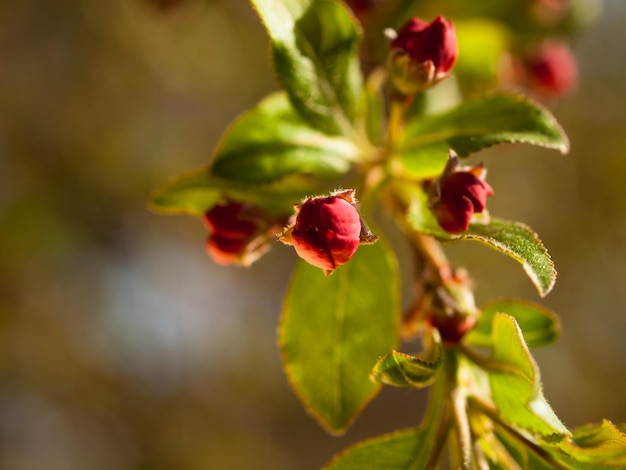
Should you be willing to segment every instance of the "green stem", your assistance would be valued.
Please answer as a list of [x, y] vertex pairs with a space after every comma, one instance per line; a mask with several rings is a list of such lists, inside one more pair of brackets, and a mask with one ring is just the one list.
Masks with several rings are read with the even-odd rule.
[[455, 427], [459, 442], [461, 453], [461, 470], [470, 470], [472, 467], [472, 439], [469, 421], [467, 414], [467, 408], [466, 395], [462, 389], [455, 387], [451, 393], [452, 407]]
[[[429, 436], [424, 440], [431, 443], [430, 449], [421, 449], [420, 453], [428, 451], [429, 453], [426, 468], [431, 469], [436, 468], [447, 439], [452, 423], [450, 407], [446, 399], [447, 379], [444, 369], [440, 370], [434, 383], [430, 390], [427, 408], [420, 426], [423, 429], [429, 429]], [[417, 456], [416, 463], [422, 460]]]
[[452, 425], [452, 421], [449, 408], [444, 406], [441, 415], [441, 421], [433, 440], [433, 444], [428, 462], [427, 469], [433, 469], [437, 468], [437, 462], [439, 461]]
[[455, 429], [458, 441], [460, 452], [460, 468], [463, 470], [470, 470], [472, 467], [472, 438], [470, 425], [467, 413], [467, 396], [466, 392], [458, 382], [458, 370], [459, 366], [458, 357], [458, 352], [454, 349], [446, 349], [444, 366], [446, 371], [447, 392], [447, 396], [450, 401]]

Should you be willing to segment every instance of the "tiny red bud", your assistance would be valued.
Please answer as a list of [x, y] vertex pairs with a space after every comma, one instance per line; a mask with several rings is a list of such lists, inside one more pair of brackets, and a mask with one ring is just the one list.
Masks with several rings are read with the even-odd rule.
[[206, 245], [207, 253], [216, 263], [224, 265], [237, 264], [247, 266], [251, 264], [270, 248], [269, 241], [271, 236], [278, 228], [279, 221], [256, 207], [234, 202], [229, 202], [215, 206], [206, 213], [203, 220], [209, 233]]
[[575, 89], [578, 79], [578, 71], [576, 62], [569, 48], [563, 43], [556, 41], [545, 41], [526, 61], [526, 66], [530, 88], [539, 94], [557, 97], [567, 95]]
[[446, 77], [456, 61], [458, 54], [456, 35], [453, 23], [438, 15], [430, 24], [418, 18], [412, 18], [402, 27], [391, 44], [390, 69], [394, 85], [402, 92], [406, 94], [413, 94], [434, 84]]
[[209, 233], [223, 237], [235, 239], [246, 239], [255, 233], [257, 229], [257, 224], [253, 221], [244, 217], [243, 218], [245, 205], [238, 203], [226, 203], [228, 204], [217, 205], [205, 214], [204, 221]]
[[[481, 165], [467, 170], [456, 170], [457, 163], [452, 163], [439, 179], [434, 182], [430, 190], [430, 206], [440, 226], [446, 231], [452, 233], [458, 233], [467, 230], [474, 213], [482, 213], [486, 208], [486, 199], [494, 193], [491, 187], [484, 179], [484, 170]], [[458, 162], [455, 156], [453, 161]]]
[[363, 232], [360, 214], [354, 204], [349, 201], [353, 198], [354, 190], [325, 197], [318, 197], [308, 199], [300, 205], [296, 218], [295, 224], [290, 234], [292, 243], [298, 255], [310, 264], [325, 270], [328, 275], [335, 269], [349, 261], [359, 246]]

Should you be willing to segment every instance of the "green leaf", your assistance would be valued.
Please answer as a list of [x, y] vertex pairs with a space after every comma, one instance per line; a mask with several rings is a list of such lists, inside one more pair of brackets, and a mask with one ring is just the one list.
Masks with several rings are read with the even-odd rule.
[[342, 138], [329, 136], [311, 128], [293, 109], [284, 93], [276, 93], [266, 98], [255, 108], [244, 115], [227, 130], [217, 148], [211, 166], [197, 169], [179, 175], [155, 193], [151, 202], [151, 209], [164, 213], [183, 213], [200, 216], [222, 199], [236, 200], [256, 205], [276, 214], [289, 214], [293, 212], [293, 205], [305, 197], [340, 187], [359, 151], [352, 142]]
[[382, 358], [376, 363], [371, 375], [373, 379], [381, 383], [398, 387], [405, 387], [422, 388], [431, 385], [442, 362], [442, 355], [440, 343], [434, 343], [431, 350], [426, 353], [415, 356], [396, 351], [393, 351]]
[[264, 183], [273, 182], [295, 173], [313, 176], [322, 179], [336, 178], [348, 172], [359, 151], [351, 141], [337, 137], [331, 137], [312, 128], [292, 107], [286, 93], [276, 93], [263, 100], [258, 106], [244, 115], [233, 124], [225, 134], [216, 151], [212, 165], [212, 171], [216, 176], [231, 180], [248, 183]]
[[519, 327], [512, 316], [498, 313], [494, 316], [492, 334], [492, 358], [495, 366], [487, 370], [489, 377], [492, 399], [499, 413], [504, 420], [513, 425], [538, 435], [547, 436], [555, 434], [570, 434], [567, 429], [556, 416], [542, 394], [539, 370], [526, 345]]
[[472, 223], [467, 231], [457, 234], [451, 234], [443, 230], [438, 224], [434, 216], [427, 206], [426, 195], [422, 189], [414, 185], [400, 188], [402, 198], [409, 201], [409, 208], [407, 212], [407, 220], [411, 227], [417, 231], [445, 241], [454, 240], [471, 240], [481, 242], [511, 257], [521, 263], [527, 275], [533, 283], [542, 297], [548, 294], [552, 289], [556, 281], [556, 270], [547, 250], [535, 232], [527, 226], [521, 223], [492, 218], [488, 224], [480, 223]]
[[307, 195], [313, 194], [321, 188], [319, 181], [300, 175], [293, 175], [271, 184], [259, 185], [251, 185], [223, 179], [213, 175], [208, 167], [203, 167], [183, 174], [173, 179], [154, 194], [149, 207], [156, 212], [170, 214], [186, 214], [194, 216], [201, 216], [210, 208], [221, 200], [225, 199], [253, 204], [277, 215], [288, 215], [293, 213], [293, 205]]
[[527, 275], [533, 283], [542, 297], [546, 296], [552, 289], [556, 281], [556, 271], [553, 263], [545, 247], [534, 231], [524, 224], [492, 218], [489, 224], [472, 224], [467, 232], [460, 235], [457, 239], [463, 239], [479, 241], [506, 254], [521, 263]]
[[490, 302], [481, 309], [482, 315], [472, 331], [466, 335], [464, 341], [473, 345], [486, 347], [491, 346], [493, 319], [497, 313], [504, 313], [514, 317], [522, 331], [526, 343], [529, 347], [533, 347], [546, 345], [556, 340], [560, 334], [560, 324], [558, 318], [554, 313], [539, 305], [525, 301], [513, 299]]
[[352, 259], [326, 278], [321, 270], [301, 261], [295, 271], [284, 304], [279, 336], [285, 370], [292, 386], [308, 411], [331, 433], [341, 433], [379, 390], [380, 385], [369, 380], [370, 371], [379, 358], [397, 345], [398, 327], [400, 311], [398, 270], [393, 252], [381, 241], [375, 244], [360, 247]]
[[418, 470], [425, 467], [416, 465], [416, 460], [420, 447], [427, 447], [423, 441], [427, 433], [419, 429], [409, 429], [395, 432], [360, 442], [337, 455], [327, 466], [322, 467], [326, 470], [407, 470], [411, 469]]
[[604, 420], [600, 423], [584, 425], [574, 430], [572, 437], [563, 439], [555, 445], [566, 455], [560, 454], [556, 455], [575, 469], [585, 470], [606, 469], [621, 469], [626, 468], [626, 435], [608, 420]]
[[334, 0], [250, 0], [260, 16], [269, 34], [271, 41], [276, 75], [287, 92], [295, 108], [315, 127], [327, 133], [350, 135], [353, 130], [362, 83], [357, 54], [361, 36], [360, 27], [344, 5]]
[[[551, 436], [539, 442], [543, 450], [551, 460], [565, 468], [570, 468], [574, 470], [614, 470], [626, 468], [626, 435], [608, 420], [604, 420], [600, 423], [585, 425], [578, 428], [574, 431], [572, 436]], [[539, 454], [535, 453], [518, 440], [514, 439], [505, 432], [501, 431], [497, 434], [509, 451], [522, 468], [537, 469], [550, 469], [555, 467], [539, 458]]]
[[399, 155], [412, 155], [419, 147], [444, 143], [456, 151], [459, 156], [464, 156], [495, 144], [504, 143], [526, 143], [559, 150], [566, 154], [570, 148], [568, 138], [552, 114], [538, 104], [520, 95], [497, 93], [464, 102], [449, 112], [417, 118], [408, 123], [399, 150]]
[[201, 216], [221, 199], [221, 191], [225, 186], [220, 187], [219, 181], [214, 178], [206, 166], [180, 175], [172, 179], [152, 196], [150, 203], [150, 209], [156, 212], [167, 214], [186, 214], [194, 216]]

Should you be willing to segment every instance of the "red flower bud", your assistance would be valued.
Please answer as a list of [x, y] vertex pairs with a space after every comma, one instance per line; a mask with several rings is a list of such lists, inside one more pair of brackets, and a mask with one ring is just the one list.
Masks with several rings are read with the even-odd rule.
[[392, 43], [392, 47], [399, 48], [405, 51], [414, 62], [423, 62], [432, 61], [437, 73], [446, 73], [453, 67], [458, 55], [458, 50], [453, 22], [445, 20], [442, 16], [439, 16], [429, 24], [418, 18], [412, 18], [400, 30], [397, 37]]
[[269, 249], [269, 238], [277, 228], [276, 221], [256, 207], [233, 202], [215, 206], [206, 213], [203, 220], [209, 232], [209, 237], [206, 244], [207, 253], [216, 263], [224, 265], [234, 264], [249, 265]]
[[360, 243], [373, 243], [377, 238], [369, 232], [362, 222], [354, 197], [354, 190], [347, 190], [324, 197], [309, 198], [297, 206], [297, 213], [294, 225], [287, 228], [280, 237], [280, 241], [293, 244], [297, 254], [306, 261], [314, 266], [324, 269], [327, 275], [331, 273], [338, 267], [346, 263], [354, 254]]
[[245, 208], [244, 204], [231, 202], [226, 204], [214, 206], [211, 210], [206, 213], [204, 219], [205, 224], [210, 233], [220, 237], [239, 240], [245, 240], [254, 234], [257, 229], [257, 224], [248, 217], [245, 216]]
[[429, 206], [435, 215], [440, 226], [446, 231], [452, 233], [457, 233], [467, 230], [474, 213], [482, 213], [486, 207], [486, 199], [494, 193], [490, 185], [484, 180], [485, 170], [481, 165], [465, 170], [458, 170], [458, 157], [452, 154], [447, 166], [440, 178], [433, 183], [430, 189], [430, 197]]
[[412, 18], [402, 27], [391, 44], [390, 65], [391, 75], [395, 86], [402, 92], [406, 94], [413, 94], [434, 84], [446, 77], [456, 61], [458, 52], [455, 30], [452, 22], [439, 16], [429, 24], [418, 18]]
[[528, 76], [529, 86], [532, 90], [542, 95], [557, 97], [563, 96], [573, 91], [577, 84], [578, 78], [577, 64], [570, 50], [565, 44], [555, 41], [545, 41], [526, 61], [526, 68]]

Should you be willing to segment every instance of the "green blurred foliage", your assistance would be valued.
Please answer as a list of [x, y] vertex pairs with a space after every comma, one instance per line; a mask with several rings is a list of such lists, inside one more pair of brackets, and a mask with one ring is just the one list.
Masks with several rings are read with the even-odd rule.
[[[259, 21], [244, 0], [123, 1], [5, 0], [0, 8], [0, 469], [93, 469], [318, 468], [336, 451], [358, 440], [420, 422], [420, 392], [386, 389], [342, 439], [328, 436], [302, 411], [281, 370], [275, 335], [280, 303], [296, 255], [279, 245], [250, 270], [215, 267], [202, 251], [205, 234], [197, 219], [156, 217], [145, 208], [152, 191], [170, 176], [206, 163], [227, 123], [276, 87], [270, 68], [268, 43]], [[560, 274], [554, 292], [542, 302], [561, 316], [564, 334], [556, 344], [536, 351], [547, 399], [569, 427], [610, 417], [614, 422], [626, 421], [623, 390], [626, 385], [626, 298], [624, 264], [626, 257], [626, 133], [626, 30], [626, 5], [619, 0], [607, 0], [603, 16], [572, 45], [580, 61], [581, 82], [576, 96], [549, 104], [573, 141], [569, 157], [530, 147], [500, 147], [471, 158], [485, 161], [496, 195], [490, 201], [491, 214], [523, 221], [538, 231], [552, 255]], [[517, 264], [474, 244], [461, 243], [448, 249], [453, 259], [467, 266], [477, 280], [480, 304], [501, 297], [537, 298]]]

